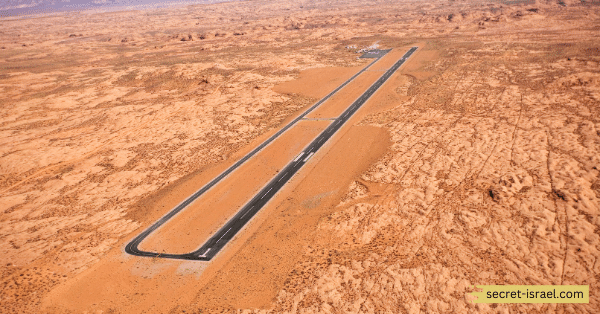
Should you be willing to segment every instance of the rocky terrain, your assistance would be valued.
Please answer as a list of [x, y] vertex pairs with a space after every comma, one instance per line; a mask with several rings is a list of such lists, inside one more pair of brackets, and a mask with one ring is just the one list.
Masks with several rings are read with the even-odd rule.
[[[59, 307], [44, 307], [42, 302], [50, 290], [67, 284], [94, 266], [166, 211], [148, 210], [154, 195], [168, 191], [191, 175], [228, 161], [318, 98], [303, 90], [279, 93], [273, 87], [297, 78], [304, 69], [363, 66], [356, 51], [376, 43], [385, 49], [420, 44], [420, 50], [375, 99], [380, 109], [367, 111], [356, 126], [382, 129], [389, 137], [389, 147], [376, 162], [339, 189], [345, 192], [322, 211], [304, 239], [296, 241], [303, 250], [273, 277], [275, 289], [262, 297], [267, 305], [233, 304], [207, 296], [191, 290], [193, 301], [173, 307], [173, 311], [200, 312], [343, 313], [495, 312], [502, 313], [596, 313], [598, 308], [600, 174], [600, 45], [598, 37], [600, 7], [591, 1], [375, 1], [367, 6], [359, 1], [246, 1], [139, 11], [92, 13], [81, 12], [26, 19], [0, 19], [0, 274], [0, 312], [70, 312]], [[590, 284], [590, 304], [491, 305], [470, 303], [472, 286], [488, 284]], [[254, 275], [239, 279], [217, 267], [212, 266], [222, 279], [251, 282]]]

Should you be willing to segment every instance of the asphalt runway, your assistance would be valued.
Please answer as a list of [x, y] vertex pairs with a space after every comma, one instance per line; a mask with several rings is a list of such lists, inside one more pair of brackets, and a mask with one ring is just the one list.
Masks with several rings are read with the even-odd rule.
[[143, 251], [138, 248], [139, 244], [149, 235], [185, 208], [212, 187], [286, 131], [361, 74], [386, 54], [379, 55], [379, 57], [314, 105], [233, 165], [178, 205], [168, 213], [136, 237], [126, 245], [125, 250], [129, 254], [139, 256], [176, 259], [210, 261], [250, 220], [314, 155], [349, 119], [391, 76], [419, 47], [413, 47], [391, 67], [357, 99], [301, 152], [268, 183], [222, 227], [198, 249], [190, 253], [182, 254], [173, 254]]

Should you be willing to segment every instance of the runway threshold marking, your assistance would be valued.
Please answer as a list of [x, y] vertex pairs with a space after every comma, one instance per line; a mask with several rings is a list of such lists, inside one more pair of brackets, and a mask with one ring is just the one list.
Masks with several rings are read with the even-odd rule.
[[[331, 125], [314, 139], [305, 150], [309, 155], [305, 158], [304, 162], [300, 161], [301, 155], [297, 157], [286, 166], [225, 224], [198, 249], [190, 253], [180, 254], [159, 253], [140, 250], [138, 246], [149, 235], [193, 202], [204, 193], [215, 185], [249, 159], [268, 145], [286, 131], [358, 76], [363, 73], [382, 57], [379, 57], [291, 122], [211, 181], [175, 207], [160, 219], [142, 232], [125, 246], [125, 252], [136, 256], [191, 260], [210, 261], [245, 225], [293, 176], [296, 172], [300, 170], [307, 160], [319, 150], [345, 123], [391, 76], [419, 47], [413, 47], [391, 67], [358, 98], [347, 108], [343, 114], [336, 119], [336, 123]], [[232, 230], [233, 235], [221, 242], [221, 239]], [[282, 180], [287, 174], [291, 174], [287, 179]], [[273, 188], [273, 193], [265, 198]], [[205, 253], [199, 255], [200, 251]]]
[[294, 160], [294, 162], [298, 161], [302, 156], [304, 153], [305, 152], [301, 152]]

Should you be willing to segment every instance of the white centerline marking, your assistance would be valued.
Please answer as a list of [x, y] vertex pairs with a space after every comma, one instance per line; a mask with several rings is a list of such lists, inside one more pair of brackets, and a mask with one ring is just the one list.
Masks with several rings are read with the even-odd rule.
[[282, 180], [287, 174], [287, 172], [280, 178], [279, 178], [278, 182]]
[[315, 152], [311, 152], [303, 161], [306, 162], [311, 156], [312, 158], [312, 156], [314, 153]]
[[247, 213], [251, 211], [254, 206], [254, 204], [249, 210], [244, 213], [242, 217], [239, 218], [242, 219]]
[[217, 242], [219, 242], [231, 229], [230, 227], [227, 232], [226, 232], [221, 236]]
[[261, 198], [261, 199], [265, 197], [272, 189], [272, 186]]
[[304, 154], [304, 152], [301, 152], [293, 161], [295, 162], [299, 160]]

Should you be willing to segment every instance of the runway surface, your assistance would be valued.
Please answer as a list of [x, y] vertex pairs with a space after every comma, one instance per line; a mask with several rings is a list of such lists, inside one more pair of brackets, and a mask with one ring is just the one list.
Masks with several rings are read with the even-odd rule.
[[152, 225], [141, 233], [125, 246], [125, 251], [130, 254], [140, 256], [190, 260], [210, 261], [249, 221], [314, 155], [348, 120], [391, 76], [418, 48], [413, 47], [391, 67], [357, 99], [319, 135], [298, 155], [286, 166], [268, 183], [222, 227], [198, 249], [190, 253], [182, 254], [172, 254], [143, 251], [138, 248], [139, 244], [154, 231], [176, 215], [212, 187], [294, 125], [365, 71], [386, 54], [383, 54], [311, 107], [306, 111], [222, 173], [189, 197]]

